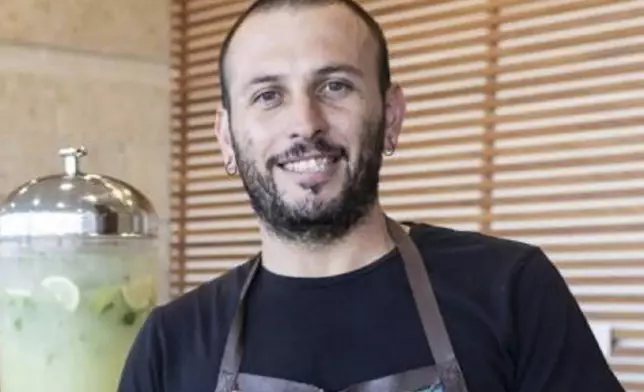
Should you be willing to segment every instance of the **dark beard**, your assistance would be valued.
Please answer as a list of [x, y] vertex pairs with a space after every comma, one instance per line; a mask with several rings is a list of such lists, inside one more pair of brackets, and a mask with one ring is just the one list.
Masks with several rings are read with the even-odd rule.
[[[272, 175], [259, 173], [256, 161], [248, 160], [233, 138], [233, 144], [243, 185], [249, 196], [253, 210], [272, 232], [280, 238], [288, 241], [315, 246], [328, 244], [343, 237], [367, 215], [375, 204], [378, 194], [379, 174], [382, 163], [382, 153], [384, 146], [384, 119], [381, 118], [377, 123], [365, 123], [361, 140], [362, 150], [354, 168], [347, 165], [345, 172], [345, 181], [339, 195], [332, 200], [324, 202], [318, 201], [308, 201], [302, 204], [291, 206], [286, 204], [278, 191]], [[303, 144], [292, 146], [291, 153], [309, 151], [314, 148], [322, 152], [329, 149], [338, 148], [329, 144], [324, 139], [308, 140]], [[266, 172], [271, 173], [272, 165], [269, 161]]]

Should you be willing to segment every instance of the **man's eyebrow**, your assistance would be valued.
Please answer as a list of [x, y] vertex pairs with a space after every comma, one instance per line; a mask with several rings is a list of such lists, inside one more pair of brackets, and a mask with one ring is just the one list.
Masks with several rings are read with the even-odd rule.
[[332, 64], [334, 65], [329, 65], [321, 68], [316, 71], [316, 74], [319, 75], [324, 76], [335, 73], [346, 73], [361, 77], [363, 76], [363, 72], [356, 67], [346, 64]]
[[278, 75], [273, 75], [267, 74], [269, 75], [260, 75], [253, 78], [244, 86], [244, 90], [246, 90], [254, 86], [259, 84], [274, 83], [282, 79], [282, 77]]

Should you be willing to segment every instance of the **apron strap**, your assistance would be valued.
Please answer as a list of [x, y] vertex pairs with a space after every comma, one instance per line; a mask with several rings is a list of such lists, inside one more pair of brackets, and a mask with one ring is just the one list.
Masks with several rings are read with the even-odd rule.
[[219, 378], [215, 392], [222, 392], [233, 391], [235, 388], [236, 378], [239, 371], [243, 354], [243, 344], [241, 344], [243, 337], [243, 327], [245, 319], [245, 298], [251, 284], [259, 266], [261, 257], [257, 254], [251, 262], [250, 270], [248, 275], [242, 288], [231, 326], [227, 338], [220, 366]]
[[422, 325], [432, 353], [437, 364], [448, 362], [454, 360], [455, 356], [431, 283], [424, 261], [418, 249], [404, 229], [397, 223], [387, 217], [387, 227], [401, 254], [408, 279], [417, 309], [421, 319]]

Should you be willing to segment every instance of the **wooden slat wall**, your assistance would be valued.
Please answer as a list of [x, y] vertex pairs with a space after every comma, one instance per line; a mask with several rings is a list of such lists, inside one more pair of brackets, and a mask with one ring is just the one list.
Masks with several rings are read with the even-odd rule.
[[[629, 391], [644, 391], [644, 0], [617, 1], [601, 0], [362, 0], [384, 27], [391, 47], [393, 76], [404, 85], [410, 109], [397, 154], [387, 158], [383, 169], [381, 193], [384, 206], [394, 218], [418, 220], [530, 242], [542, 246], [563, 273], [593, 325], [612, 327], [615, 344], [607, 355], [614, 369]], [[248, 5], [248, 0], [173, 0], [174, 122], [172, 132], [174, 149], [173, 180], [173, 246], [172, 293], [177, 296], [246, 259], [258, 249], [257, 223], [238, 179], [227, 177], [212, 129], [214, 110], [220, 98], [216, 59], [222, 38], [236, 16]]]

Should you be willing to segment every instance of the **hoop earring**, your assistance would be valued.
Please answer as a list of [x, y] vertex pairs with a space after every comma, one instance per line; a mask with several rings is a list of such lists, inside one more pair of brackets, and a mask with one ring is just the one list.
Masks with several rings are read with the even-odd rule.
[[387, 137], [387, 141], [390, 143], [388, 144], [392, 147], [385, 147], [384, 150], [384, 155], [387, 156], [392, 156], [395, 152], [396, 147], [393, 141], [393, 139], [390, 135]]
[[233, 176], [236, 175], [238, 170], [237, 167], [232, 159], [230, 159], [225, 165], [224, 167], [226, 172], [229, 176]]

